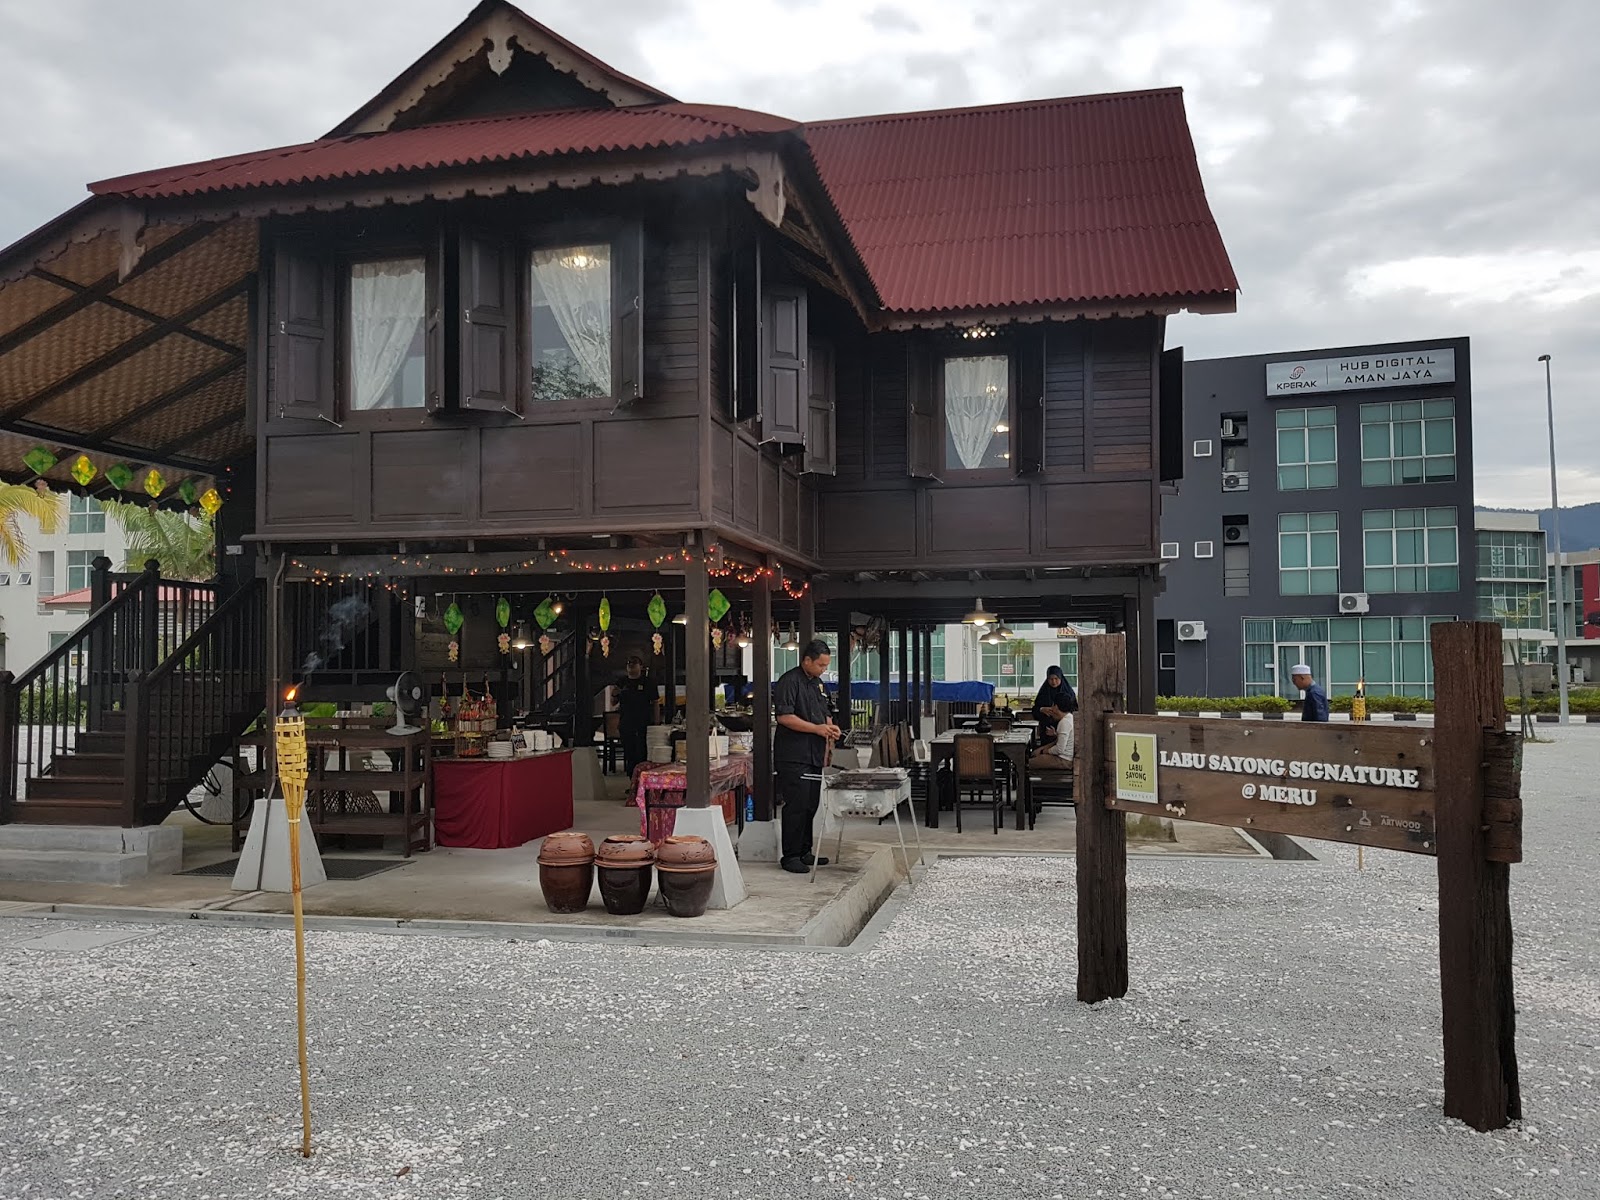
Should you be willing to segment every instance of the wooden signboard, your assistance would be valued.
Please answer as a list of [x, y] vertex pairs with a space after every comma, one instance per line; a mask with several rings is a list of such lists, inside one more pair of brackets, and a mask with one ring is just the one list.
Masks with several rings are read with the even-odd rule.
[[1105, 790], [1106, 807], [1200, 822], [1426, 854], [1437, 854], [1433, 738], [1431, 728], [1314, 723], [1278, 723], [1118, 714], [1105, 718], [1112, 780]]

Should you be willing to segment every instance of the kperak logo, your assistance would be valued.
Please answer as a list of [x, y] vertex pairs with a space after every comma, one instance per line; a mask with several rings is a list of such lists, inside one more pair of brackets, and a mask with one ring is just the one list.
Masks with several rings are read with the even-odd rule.
[[1302, 377], [1306, 371], [1304, 365], [1296, 365], [1289, 375], [1289, 380], [1296, 380]]

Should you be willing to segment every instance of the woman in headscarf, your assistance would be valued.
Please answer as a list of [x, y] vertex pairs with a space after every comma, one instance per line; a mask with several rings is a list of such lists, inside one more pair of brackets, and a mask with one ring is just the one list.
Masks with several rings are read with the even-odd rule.
[[1054, 665], [1047, 670], [1045, 682], [1038, 691], [1031, 715], [1040, 723], [1040, 741], [1047, 741], [1056, 738], [1056, 726], [1063, 717], [1076, 711], [1078, 704], [1074, 690], [1066, 680], [1060, 666]]

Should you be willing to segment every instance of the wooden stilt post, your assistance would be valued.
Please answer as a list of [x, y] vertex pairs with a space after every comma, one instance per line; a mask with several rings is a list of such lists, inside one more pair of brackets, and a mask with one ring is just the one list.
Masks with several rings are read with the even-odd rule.
[[1076, 718], [1075, 796], [1078, 953], [1077, 997], [1088, 1004], [1126, 995], [1128, 984], [1126, 830], [1124, 813], [1106, 808], [1105, 792], [1113, 750], [1107, 741], [1104, 718], [1107, 713], [1123, 711], [1127, 686], [1127, 650], [1125, 634], [1100, 634], [1079, 640], [1079, 711]]
[[769, 581], [761, 576], [752, 584], [752, 685], [753, 773], [752, 790], [755, 820], [771, 821], [775, 814], [772, 754], [772, 593]]
[[833, 664], [836, 670], [837, 682], [836, 704], [837, 708], [837, 724], [846, 735], [853, 729], [851, 685], [851, 652], [850, 643], [851, 627], [848, 612], [840, 618], [837, 633], [836, 653]]
[[707, 807], [710, 803], [710, 762], [709, 745], [711, 697], [708, 599], [709, 587], [706, 562], [702, 551], [697, 551], [695, 559], [685, 566], [685, 611], [688, 619], [685, 629], [686, 788], [685, 804], [689, 807]]
[[1501, 628], [1490, 622], [1436, 623], [1431, 635], [1435, 683], [1435, 762], [1445, 1113], [1481, 1131], [1499, 1128], [1522, 1116], [1516, 1055], [1508, 862], [1490, 860], [1492, 827], [1486, 807], [1485, 787], [1491, 740], [1502, 739], [1505, 720]]

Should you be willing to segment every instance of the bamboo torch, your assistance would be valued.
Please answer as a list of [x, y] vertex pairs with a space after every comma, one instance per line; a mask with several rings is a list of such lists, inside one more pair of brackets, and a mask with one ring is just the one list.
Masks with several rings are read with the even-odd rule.
[[288, 824], [296, 957], [297, 1015], [302, 1121], [302, 1157], [311, 1157], [311, 1120], [306, 1027], [306, 966], [300, 857], [300, 834], [308, 774], [308, 762], [305, 724], [294, 703], [297, 689], [291, 687], [286, 696], [286, 704], [275, 725], [276, 764], [285, 802]]

